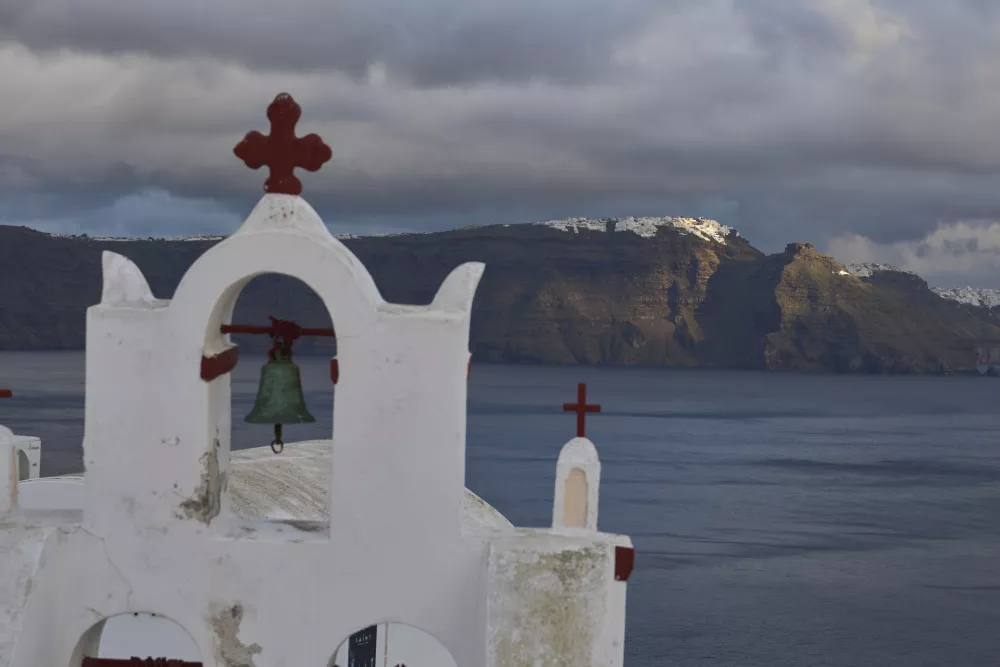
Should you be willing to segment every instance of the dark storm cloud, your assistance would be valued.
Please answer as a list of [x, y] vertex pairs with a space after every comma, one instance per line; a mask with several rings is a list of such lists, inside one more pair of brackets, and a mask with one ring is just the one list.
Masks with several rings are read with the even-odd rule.
[[198, 55], [237, 61], [252, 68], [302, 70], [339, 70], [361, 78], [376, 61], [384, 64], [399, 76], [421, 85], [461, 84], [486, 80], [519, 81], [541, 78], [572, 82], [587, 80], [611, 68], [609, 53], [618, 40], [640, 28], [653, 0], [425, 0], [351, 0], [281, 3], [259, 0], [172, 0], [168, 2], [135, 2], [128, 0], [93, 0], [83, 3], [68, 3], [63, 0], [8, 0], [0, 13], [0, 36], [40, 50], [70, 48], [107, 53], [142, 53], [157, 56]]
[[[248, 129], [267, 130], [263, 107], [282, 89], [293, 93], [305, 109], [299, 132], [319, 132], [332, 145], [335, 159], [318, 174], [302, 174], [308, 198], [339, 232], [439, 228], [467, 223], [514, 222], [574, 215], [705, 215], [718, 217], [769, 251], [791, 240], [815, 241], [851, 259], [884, 251], [946, 275], [946, 261], [986, 276], [993, 262], [974, 263], [992, 249], [988, 221], [1000, 217], [1000, 17], [997, 3], [973, 0], [501, 0], [358, 0], [270, 3], [253, 0], [130, 2], [123, 0], [0, 0], [0, 87], [5, 99], [0, 125], [0, 222], [146, 233], [162, 224], [164, 234], [223, 231], [251, 207], [265, 176], [241, 168], [231, 148]], [[957, 227], [962, 220], [984, 220], [978, 227]]]

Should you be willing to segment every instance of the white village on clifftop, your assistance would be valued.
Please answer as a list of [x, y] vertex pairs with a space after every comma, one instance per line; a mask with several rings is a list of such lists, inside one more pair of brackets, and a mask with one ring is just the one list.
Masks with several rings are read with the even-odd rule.
[[[454, 268], [429, 306], [401, 305], [384, 301], [366, 268], [329, 230], [301, 194], [294, 167], [317, 171], [332, 155], [317, 135], [295, 138], [299, 105], [283, 93], [268, 107], [271, 135], [250, 132], [234, 151], [250, 168], [270, 167], [265, 194], [239, 229], [200, 257], [183, 278], [171, 301], [154, 298], [139, 266], [119, 254], [104, 252], [102, 300], [87, 311], [84, 470], [79, 476], [39, 478], [40, 441], [0, 427], [0, 667], [109, 667], [115, 665], [203, 665], [207, 667], [526, 667], [621, 667], [624, 654], [626, 584], [635, 560], [630, 538], [597, 530], [601, 467], [595, 446], [585, 436], [586, 414], [597, 411], [580, 385], [577, 402], [563, 407], [577, 413], [577, 436], [564, 444], [556, 466], [551, 529], [517, 528], [465, 487], [468, 348], [471, 305], [484, 265], [471, 263]], [[246, 283], [265, 272], [298, 277], [320, 296], [336, 326], [337, 356], [331, 362], [335, 415], [331, 440], [282, 443], [281, 424], [308, 420], [292, 355], [296, 337], [333, 334], [275, 320], [246, 333], [270, 334], [274, 342], [250, 420], [275, 425], [273, 447], [231, 452], [231, 397], [230, 372], [239, 360], [231, 319], [235, 302]]]

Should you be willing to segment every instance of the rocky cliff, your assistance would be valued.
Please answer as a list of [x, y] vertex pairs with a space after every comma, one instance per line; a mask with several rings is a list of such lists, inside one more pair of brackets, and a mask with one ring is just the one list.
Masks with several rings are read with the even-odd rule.
[[[618, 220], [570, 220], [531, 225], [493, 226], [440, 233], [342, 239], [369, 269], [387, 301], [427, 304], [448, 272], [463, 261], [482, 261], [488, 265], [474, 304], [470, 347], [476, 360], [500, 362], [697, 366], [783, 370], [883, 373], [973, 372], [984, 351], [1000, 351], [1000, 321], [990, 311], [941, 298], [915, 275], [878, 269], [861, 278], [804, 243], [790, 244], [784, 252], [765, 256], [734, 231], [710, 221], [681, 218], [629, 218]], [[217, 240], [119, 240], [55, 237], [24, 228], [0, 227], [0, 349], [62, 349], [83, 347], [85, 309], [100, 299], [100, 254], [107, 248], [133, 259], [145, 273], [156, 296], [169, 298], [187, 267]], [[282, 276], [262, 276], [248, 285], [237, 306], [234, 322], [263, 323], [270, 314], [313, 326], [329, 326], [329, 318], [318, 299], [303, 285]], [[303, 342], [299, 351], [328, 351], [323, 340]], [[238, 341], [259, 347], [263, 340]]]

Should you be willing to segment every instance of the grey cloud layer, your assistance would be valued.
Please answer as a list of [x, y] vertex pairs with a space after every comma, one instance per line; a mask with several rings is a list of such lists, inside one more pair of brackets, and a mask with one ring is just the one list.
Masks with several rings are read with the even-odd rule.
[[63, 0], [16, 0], [0, 13], [6, 37], [39, 49], [68, 47], [107, 53], [137, 52], [155, 56], [200, 55], [234, 60], [253, 68], [301, 70], [337, 70], [362, 78], [372, 63], [380, 62], [418, 85], [465, 84], [486, 80], [524, 81], [539, 77], [563, 81], [582, 81], [609, 67], [609, 54], [617, 40], [639, 29], [655, 3], [645, 0], [436, 0], [413, 2], [406, 0], [317, 0], [276, 4], [259, 0], [178, 0], [150, 3], [121, 0], [91, 0], [85, 3], [67, 3]]
[[[272, 3], [230, 0], [141, 3], [122, 0], [0, 0], [0, 87], [7, 89], [0, 119], [0, 190], [19, 194], [0, 200], [0, 220], [64, 226], [100, 226], [98, 211], [130, 211], [138, 230], [165, 223], [162, 211], [143, 217], [140, 202], [223, 224], [216, 207], [245, 211], [264, 178], [239, 167], [230, 149], [247, 129], [267, 129], [262, 110], [277, 91], [289, 90], [305, 108], [301, 132], [319, 131], [334, 148], [334, 161], [319, 174], [303, 176], [311, 202], [346, 225], [400, 228], [594, 214], [718, 214], [769, 250], [791, 240], [822, 241], [857, 232], [878, 245], [922, 238], [943, 221], [1000, 218], [1000, 12], [996, 3], [979, 0], [694, 0], [668, 3], [656, 0], [356, 0]], [[171, 197], [135, 196], [163, 190]]]

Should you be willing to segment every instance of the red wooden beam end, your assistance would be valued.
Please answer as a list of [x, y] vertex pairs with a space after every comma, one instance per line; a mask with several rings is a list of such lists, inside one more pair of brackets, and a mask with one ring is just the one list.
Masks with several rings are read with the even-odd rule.
[[615, 549], [615, 581], [627, 581], [631, 574], [634, 568], [635, 556], [634, 548], [618, 546]]
[[12, 390], [8, 389], [0, 389], [0, 399], [12, 398], [13, 394]]
[[207, 382], [209, 382], [233, 370], [237, 364], [238, 360], [238, 347], [232, 347], [217, 355], [210, 357], [203, 356], [201, 362], [201, 379]]

